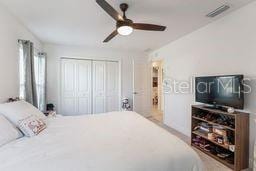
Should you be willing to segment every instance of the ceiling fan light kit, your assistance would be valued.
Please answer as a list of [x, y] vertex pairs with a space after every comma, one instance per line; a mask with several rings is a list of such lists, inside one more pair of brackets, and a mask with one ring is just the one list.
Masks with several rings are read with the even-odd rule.
[[151, 24], [139, 23], [135, 23], [131, 20], [126, 17], [126, 12], [129, 6], [125, 3], [120, 4], [120, 8], [123, 13], [123, 16], [118, 13], [113, 7], [104, 0], [96, 0], [96, 1], [101, 8], [106, 12], [114, 19], [116, 20], [116, 30], [113, 31], [103, 42], [105, 43], [109, 41], [119, 34], [125, 36], [130, 35], [133, 31], [135, 29], [139, 30], [154, 31], [163, 31], [167, 28], [164, 26], [157, 25]]
[[117, 32], [121, 35], [122, 35], [126, 36], [131, 34], [133, 31], [132, 25], [133, 23], [131, 20], [127, 19], [124, 21], [117, 21], [116, 28], [117, 28]]
[[117, 29], [117, 30], [120, 35], [126, 36], [130, 35], [133, 31], [133, 28], [129, 26], [122, 26]]

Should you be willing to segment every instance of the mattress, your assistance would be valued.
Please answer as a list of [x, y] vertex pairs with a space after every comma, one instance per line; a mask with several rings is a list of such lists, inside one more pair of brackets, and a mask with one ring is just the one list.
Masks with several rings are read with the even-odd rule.
[[4, 146], [0, 147], [0, 170], [3, 171], [97, 171], [199, 171], [203, 170], [201, 161], [197, 154], [191, 147], [175, 136], [134, 112], [113, 112], [101, 114], [78, 116], [73, 116], [50, 118], [47, 121], [47, 129], [37, 136], [31, 138], [23, 137]]

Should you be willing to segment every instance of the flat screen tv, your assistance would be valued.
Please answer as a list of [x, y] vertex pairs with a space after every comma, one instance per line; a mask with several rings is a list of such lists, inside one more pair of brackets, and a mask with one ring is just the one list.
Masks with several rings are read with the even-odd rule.
[[228, 75], [224, 76], [212, 76], [196, 77], [195, 80], [195, 94], [196, 102], [202, 102], [200, 103], [210, 104], [214, 106], [227, 106], [232, 107], [238, 109], [243, 109], [244, 107], [244, 90], [243, 79], [243, 75]]

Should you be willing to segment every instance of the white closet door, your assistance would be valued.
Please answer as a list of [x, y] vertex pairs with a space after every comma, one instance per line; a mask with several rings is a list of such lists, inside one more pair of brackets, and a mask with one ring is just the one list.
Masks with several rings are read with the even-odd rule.
[[61, 82], [62, 80], [61, 86], [62, 84], [61, 103], [61, 113], [64, 115], [75, 115], [76, 113], [76, 61], [67, 59], [62, 59], [61, 63], [62, 71], [62, 77]]
[[61, 113], [64, 115], [76, 115], [91, 114], [92, 112], [91, 105], [92, 105], [91, 101], [92, 95], [92, 86], [91, 74], [92, 62], [88, 60], [63, 59], [62, 60], [61, 65], [62, 69], [61, 92]]
[[91, 106], [92, 105], [91, 101], [92, 95], [91, 97], [92, 92], [92, 88], [91, 90], [92, 85], [91, 72], [92, 66], [91, 68], [92, 62], [93, 61], [85, 60], [77, 60], [77, 72], [76, 76], [77, 82], [76, 86], [77, 98], [77, 114], [80, 115], [86, 114], [90, 114], [92, 113]]
[[118, 62], [106, 62], [106, 112], [117, 111], [119, 110], [119, 100], [118, 102], [119, 96], [119, 80], [119, 67]]
[[75, 115], [94, 114], [107, 112], [120, 110], [119, 109], [119, 66], [118, 62], [102, 61], [81, 60], [69, 59], [62, 59], [61, 64], [62, 69], [61, 84], [61, 113], [64, 115]]
[[105, 61], [93, 61], [93, 113], [95, 114], [100, 113], [104, 113], [105, 111]]

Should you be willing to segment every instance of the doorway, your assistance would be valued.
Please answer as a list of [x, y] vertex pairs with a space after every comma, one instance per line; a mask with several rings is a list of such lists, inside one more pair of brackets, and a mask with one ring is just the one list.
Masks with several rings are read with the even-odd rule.
[[152, 61], [151, 66], [151, 114], [152, 118], [162, 123], [163, 123], [163, 88], [162, 84], [163, 80], [163, 61]]

